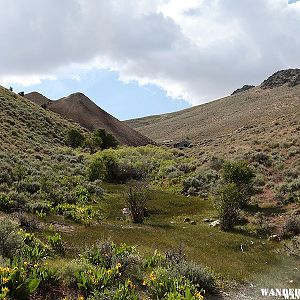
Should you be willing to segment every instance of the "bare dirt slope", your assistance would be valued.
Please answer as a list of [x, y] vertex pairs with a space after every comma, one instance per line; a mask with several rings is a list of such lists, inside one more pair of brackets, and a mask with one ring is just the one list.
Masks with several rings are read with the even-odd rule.
[[37, 92], [33, 92], [24, 96], [38, 104], [43, 105], [48, 109], [59, 114], [64, 117], [72, 120], [89, 130], [94, 130], [98, 128], [103, 128], [114, 135], [121, 144], [132, 146], [139, 146], [151, 143], [151, 140], [133, 129], [125, 123], [120, 121], [99, 107], [85, 95], [81, 93], [75, 93], [55, 101], [50, 100]]

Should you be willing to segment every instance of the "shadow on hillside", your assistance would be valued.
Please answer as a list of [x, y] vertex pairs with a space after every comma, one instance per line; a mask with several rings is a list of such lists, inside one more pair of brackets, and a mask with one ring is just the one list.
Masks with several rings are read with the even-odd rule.
[[205, 297], [205, 299], [210, 300], [222, 300], [225, 298], [220, 294], [216, 294], [218, 295], [209, 295]]
[[274, 214], [280, 214], [285, 212], [286, 210], [285, 208], [276, 206], [264, 207], [260, 207], [253, 205], [249, 205], [245, 210], [253, 214], [257, 213], [261, 213], [267, 216]]

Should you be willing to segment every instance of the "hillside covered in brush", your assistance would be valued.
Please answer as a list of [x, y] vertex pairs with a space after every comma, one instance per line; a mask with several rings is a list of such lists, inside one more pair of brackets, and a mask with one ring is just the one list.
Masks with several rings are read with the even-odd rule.
[[[185, 150], [185, 154], [197, 157], [202, 165], [220, 167], [224, 159], [240, 159], [248, 161], [259, 169], [260, 176], [261, 194], [257, 201], [266, 205], [282, 205], [282, 203], [292, 203], [299, 198], [300, 184], [300, 69], [292, 69], [277, 72], [264, 81], [260, 86], [242, 89], [230, 96], [201, 105], [173, 113], [163, 115], [153, 116], [128, 121], [129, 125], [155, 141], [164, 144], [165, 140], [173, 140], [174, 143], [187, 138], [192, 142], [191, 147]], [[298, 206], [294, 204], [294, 208], [296, 211]]]
[[49, 99], [37, 92], [33, 92], [25, 95], [26, 98], [44, 107], [45, 108], [58, 114], [65, 118], [73, 120], [88, 130], [92, 131], [101, 128], [114, 135], [121, 144], [132, 146], [142, 146], [151, 143], [151, 140], [133, 129], [125, 123], [120, 121], [99, 107], [85, 95], [81, 93], [75, 93], [55, 101]]
[[272, 131], [278, 126], [291, 126], [293, 129], [293, 123], [299, 122], [300, 114], [300, 69], [279, 71], [266, 80], [259, 86], [246, 89], [227, 97], [204, 104], [173, 113], [146, 117], [127, 121], [132, 127], [156, 141], [160, 142], [171, 139], [176, 140], [180, 140], [188, 137], [195, 145], [200, 145], [204, 143], [212, 143], [212, 141], [235, 139], [232, 145], [244, 144], [241, 134], [247, 133], [249, 138], [256, 134], [253, 130], [260, 130], [263, 126], [265, 131]]

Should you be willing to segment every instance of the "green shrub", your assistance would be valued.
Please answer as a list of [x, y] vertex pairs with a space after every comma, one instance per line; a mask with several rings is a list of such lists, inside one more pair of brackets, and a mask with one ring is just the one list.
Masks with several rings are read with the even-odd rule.
[[112, 134], [108, 133], [103, 129], [96, 129], [98, 130], [94, 131], [93, 136], [98, 139], [102, 141], [101, 148], [104, 149], [114, 148], [117, 147], [119, 143], [118, 142], [114, 136]]
[[84, 143], [85, 138], [81, 131], [80, 131], [77, 129], [72, 128], [67, 131], [65, 139], [67, 145], [73, 148], [76, 148], [82, 146]]
[[200, 190], [203, 185], [203, 184], [201, 181], [194, 177], [189, 177], [184, 180], [183, 181], [183, 188], [182, 192], [185, 194], [195, 196]]
[[61, 236], [57, 233], [53, 234], [55, 235], [48, 236], [48, 240], [52, 249], [56, 252], [62, 254], [66, 253], [65, 252], [65, 249], [63, 245]]
[[186, 299], [193, 300], [200, 299], [204, 298], [200, 297], [202, 290], [200, 287], [198, 291], [198, 286], [193, 285], [188, 279], [183, 276], [178, 276], [171, 272], [173, 271], [168, 269], [159, 267], [153, 271], [146, 277], [144, 281], [144, 285], [146, 286], [151, 297], [151, 299]]
[[19, 231], [19, 225], [8, 217], [5, 217], [0, 219], [0, 253], [3, 257], [12, 258], [20, 251], [24, 244], [23, 236]]
[[254, 177], [254, 173], [253, 172], [247, 163], [247, 162], [243, 161], [239, 161], [237, 162], [226, 162], [223, 166], [222, 170], [222, 174], [223, 178], [226, 183], [234, 183], [238, 186], [247, 185], [249, 185]]
[[215, 279], [212, 273], [207, 269], [193, 262], [189, 262], [185, 260], [184, 260], [177, 264], [174, 269], [177, 273], [178, 274], [186, 278], [193, 284], [200, 287], [206, 291], [207, 292], [213, 294], [217, 292], [217, 287]]
[[97, 133], [97, 131], [96, 131], [90, 135], [86, 138], [85, 143], [86, 145], [89, 149], [91, 154], [95, 153], [97, 150], [101, 150], [103, 145], [103, 141], [101, 137]]
[[95, 266], [103, 267], [108, 269], [112, 268], [118, 264], [120, 271], [125, 272], [128, 268], [132, 268], [132, 263], [136, 264], [135, 258], [137, 253], [135, 247], [124, 244], [116, 244], [109, 240], [103, 242], [99, 242], [84, 253], [83, 256], [90, 263]]
[[133, 223], [137, 223], [142, 224], [144, 220], [146, 211], [146, 205], [148, 198], [147, 192], [146, 191], [146, 187], [145, 183], [141, 182], [132, 182], [128, 184], [128, 186], [127, 190], [124, 196], [125, 198], [125, 204], [128, 208], [130, 212], [130, 216], [131, 218]]
[[15, 204], [13, 200], [5, 193], [1, 193], [0, 196], [0, 209], [5, 212], [10, 212], [14, 210], [15, 208]]
[[222, 177], [225, 184], [233, 183], [238, 190], [239, 194], [239, 198], [237, 200], [240, 208], [244, 208], [248, 203], [253, 192], [253, 179], [255, 176], [253, 172], [246, 161], [238, 161], [236, 162], [228, 162], [224, 164], [222, 171]]
[[216, 198], [216, 204], [219, 216], [220, 222], [220, 228], [225, 231], [232, 230], [239, 222], [239, 216], [240, 200], [243, 196], [235, 183], [229, 183], [221, 187]]
[[104, 152], [91, 161], [88, 167], [88, 176], [91, 181], [98, 180], [98, 179], [103, 180], [110, 182], [116, 181], [116, 179], [118, 176], [118, 166], [116, 157], [111, 153], [109, 152]]
[[32, 213], [37, 213], [35, 212], [49, 214], [51, 210], [52, 206], [50, 202], [46, 201], [38, 201], [34, 202], [28, 202], [26, 205], [27, 212], [28, 211]]
[[283, 227], [283, 231], [284, 235], [289, 236], [295, 236], [300, 234], [300, 217], [298, 216], [293, 216], [289, 218], [288, 218], [285, 223]]
[[96, 210], [91, 206], [87, 205], [77, 205], [73, 204], [63, 203], [64, 204], [60, 204], [55, 207], [55, 211], [59, 214], [74, 221], [78, 223], [88, 224], [92, 222], [93, 219], [101, 217], [100, 216], [100, 212]]

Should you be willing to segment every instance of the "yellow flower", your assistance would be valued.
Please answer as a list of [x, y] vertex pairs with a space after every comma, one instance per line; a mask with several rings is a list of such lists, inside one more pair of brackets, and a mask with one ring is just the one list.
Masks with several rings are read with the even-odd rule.
[[3, 277], [2, 280], [3, 284], [7, 284], [5, 283], [9, 282], [9, 278], [5, 277]]
[[79, 296], [78, 300], [85, 300], [83, 296]]
[[200, 292], [197, 292], [195, 295], [196, 298], [200, 300], [204, 300], [204, 297], [202, 296]]
[[118, 269], [122, 267], [121, 263], [117, 263], [116, 268]]
[[147, 281], [145, 279], [142, 284], [142, 285], [146, 286], [147, 285]]
[[112, 270], [110, 269], [107, 271], [108, 275], [111, 275], [112, 274]]
[[127, 284], [129, 287], [134, 289], [135, 287], [135, 286], [129, 278], [127, 281]]
[[10, 290], [6, 287], [2, 287], [1, 292], [2, 290], [2, 293], [6, 295], [9, 291]]
[[156, 276], [154, 272], [152, 271], [150, 275], [150, 278], [152, 281], [156, 280]]

